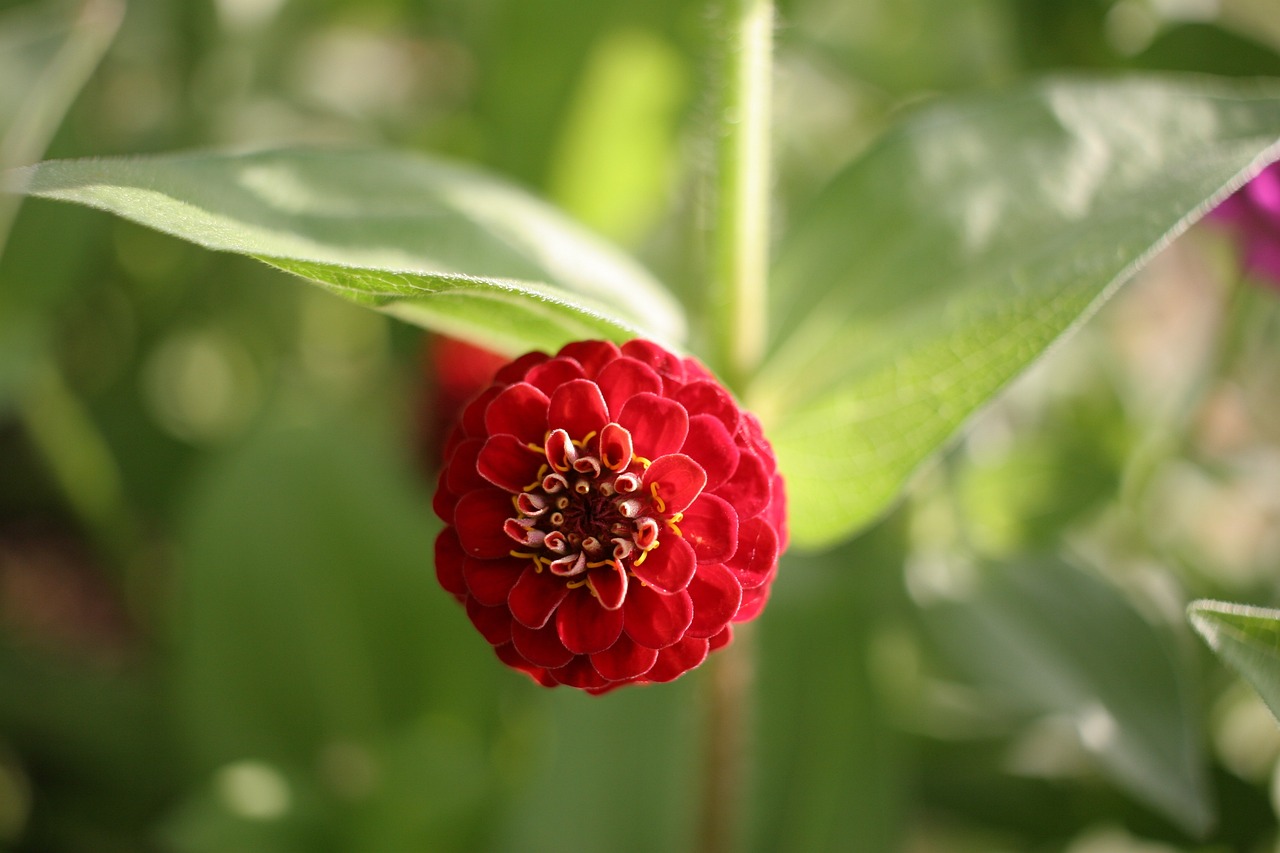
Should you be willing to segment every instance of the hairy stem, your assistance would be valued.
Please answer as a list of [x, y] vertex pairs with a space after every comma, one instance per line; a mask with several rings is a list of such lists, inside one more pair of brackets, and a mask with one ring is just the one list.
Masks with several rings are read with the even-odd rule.
[[[716, 144], [715, 200], [710, 263], [712, 324], [718, 366], [729, 385], [741, 393], [761, 363], [766, 345], [769, 222], [772, 44], [774, 13], [772, 0], [714, 0], [723, 29], [719, 73], [720, 95]], [[709, 660], [706, 684], [705, 773], [698, 843], [704, 853], [724, 853], [736, 849], [743, 781], [747, 767], [754, 656], [748, 626], [737, 626], [735, 642]]]
[[717, 356], [730, 384], [740, 390], [760, 364], [766, 344], [766, 286], [769, 236], [770, 142], [773, 0], [719, 0], [725, 32], [720, 72], [721, 90], [716, 157], [716, 187], [711, 265]]
[[750, 624], [737, 626], [734, 643], [720, 652], [708, 663], [706, 728], [704, 734], [706, 744], [702, 818], [698, 849], [704, 853], [727, 853], [740, 848], [736, 835], [743, 793], [741, 783], [749, 771], [748, 752], [748, 732], [751, 724], [749, 699], [754, 677], [754, 646]]

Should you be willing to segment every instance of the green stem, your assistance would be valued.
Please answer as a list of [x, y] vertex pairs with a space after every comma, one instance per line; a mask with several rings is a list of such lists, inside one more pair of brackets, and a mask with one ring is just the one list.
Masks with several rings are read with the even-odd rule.
[[[772, 0], [716, 0], [724, 35], [719, 79], [721, 96], [717, 134], [715, 199], [710, 268], [712, 287], [711, 312], [717, 364], [728, 384], [741, 393], [761, 363], [767, 339], [767, 285], [769, 225], [772, 41], [774, 14]], [[706, 680], [705, 774], [698, 848], [706, 853], [726, 853], [735, 849], [747, 752], [754, 661], [749, 632], [739, 625], [735, 643], [709, 660]]]
[[735, 625], [735, 641], [708, 661], [706, 677], [705, 769], [701, 819], [697, 849], [703, 853], [730, 853], [741, 846], [737, 843], [738, 820], [743, 794], [741, 783], [750, 768], [747, 746], [751, 724], [749, 699], [754, 678], [754, 647], [752, 625]]
[[767, 337], [766, 287], [768, 263], [769, 225], [771, 94], [773, 0], [720, 0], [725, 30], [720, 78], [722, 91], [717, 142], [716, 194], [711, 265], [717, 356], [726, 379], [740, 391], [758, 367], [763, 356]]

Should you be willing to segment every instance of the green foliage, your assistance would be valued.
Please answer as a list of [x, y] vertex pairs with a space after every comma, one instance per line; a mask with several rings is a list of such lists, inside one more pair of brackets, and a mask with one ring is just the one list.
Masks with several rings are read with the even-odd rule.
[[1147, 623], [1112, 586], [1057, 559], [1032, 563], [1010, 563], [983, 570], [958, 602], [939, 601], [924, 612], [941, 648], [982, 684], [1018, 709], [1061, 719], [1076, 729], [1081, 743], [1111, 776], [1193, 834], [1205, 834], [1215, 818], [1207, 793], [1195, 695], [1168, 637]]
[[914, 114], [832, 182], [784, 239], [774, 278], [778, 344], [748, 397], [765, 415], [790, 487], [794, 535], [804, 544], [832, 544], [884, 511], [909, 477], [972, 413], [1104, 301], [1123, 282], [1216, 200], [1279, 153], [1280, 95], [1274, 88], [1149, 79], [1052, 81], [1012, 93], [937, 103]]
[[[0, 850], [21, 851], [690, 850], [697, 835], [708, 667], [675, 683], [596, 698], [538, 688], [502, 667], [432, 577], [430, 495], [439, 405], [416, 325], [513, 353], [582, 337], [654, 336], [706, 359], [717, 307], [706, 290], [706, 180], [714, 43], [703, 3], [338, 0], [317, 4], [132, 0], [121, 24], [116, 4], [0, 1], [0, 81], [2, 186], [65, 205], [0, 193]], [[1265, 0], [1222, 2], [1213, 21], [1165, 18], [1175, 4], [918, 0], [781, 0], [776, 31], [774, 233], [768, 361], [743, 391], [784, 460], [795, 541], [816, 550], [785, 555], [769, 607], [734, 643], [758, 661], [744, 713], [743, 798], [735, 850], [1267, 851], [1276, 843], [1269, 783], [1280, 754], [1280, 732], [1249, 694], [1260, 729], [1241, 726], [1236, 700], [1189, 658], [1180, 608], [1192, 596], [1276, 605], [1275, 487], [1280, 431], [1280, 302], [1264, 288], [1237, 288], [1228, 244], [1191, 223], [1278, 153], [1280, 92], [1273, 83], [1151, 73], [1181, 71], [1280, 78], [1280, 30]], [[1277, 611], [1205, 600], [1191, 606], [1191, 624], [1277, 708]], [[1119, 291], [1083, 334], [1062, 340]]]
[[1254, 686], [1274, 715], [1280, 720], [1280, 610], [1217, 601], [1199, 600], [1188, 605], [1188, 616], [1192, 625], [1217, 655], [1232, 666]]
[[621, 340], [642, 335], [673, 343], [684, 337], [685, 323], [677, 305], [639, 265], [516, 188], [478, 171], [421, 156], [380, 151], [279, 150], [249, 154], [196, 154], [143, 159], [52, 162], [10, 173], [9, 187], [34, 196], [72, 201], [107, 210], [209, 248], [257, 257], [399, 317], [512, 354], [595, 335]]

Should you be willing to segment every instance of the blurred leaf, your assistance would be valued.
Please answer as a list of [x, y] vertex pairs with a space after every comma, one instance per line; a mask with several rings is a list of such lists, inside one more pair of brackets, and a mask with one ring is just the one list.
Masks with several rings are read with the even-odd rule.
[[1034, 713], [1064, 717], [1075, 725], [1082, 744], [1116, 782], [1190, 832], [1203, 834], [1213, 822], [1214, 812], [1206, 786], [1205, 765], [1193, 692], [1167, 639], [1131, 607], [1115, 587], [1059, 560], [1045, 559], [1035, 563], [993, 565], [963, 600], [927, 606], [925, 619], [945, 653], [981, 683], [1019, 707]]
[[1216, 202], [1280, 153], [1280, 90], [1273, 85], [1151, 79], [1116, 81], [1056, 80], [1020, 91], [941, 102], [912, 115], [837, 178], [795, 226], [778, 253], [775, 285], [776, 346], [749, 399], [765, 417], [789, 483], [792, 528], [799, 543], [824, 546], [848, 535], [886, 509], [909, 476], [980, 407], [1067, 331], [1093, 311], [1158, 250]]
[[199, 771], [208, 772], [228, 761], [250, 758], [292, 766], [312, 766], [321, 750], [334, 743], [375, 739], [429, 711], [457, 718], [468, 731], [485, 723], [487, 676], [499, 673], [486, 644], [474, 636], [459, 608], [436, 588], [432, 563], [434, 523], [425, 493], [411, 488], [409, 461], [395, 458], [392, 439], [371, 427], [328, 422], [323, 427], [267, 428], [211, 470], [190, 506], [182, 539], [181, 596], [176, 609], [174, 655], [176, 707]]
[[679, 54], [666, 42], [642, 28], [624, 28], [603, 37], [592, 52], [564, 127], [549, 182], [553, 197], [584, 222], [625, 243], [635, 243], [663, 207], [676, 154], [676, 121], [687, 96], [686, 72]]
[[[41, 157], [64, 116], [111, 43], [123, 17], [125, 5], [117, 0], [87, 0], [76, 7], [72, 16], [64, 5], [34, 4], [0, 14], [0, 79], [10, 83], [0, 88], [0, 169], [29, 163]], [[0, 199], [0, 252], [3, 249], [19, 199]]]
[[538, 735], [545, 749], [534, 772], [526, 773], [495, 849], [550, 853], [643, 853], [656, 850], [688, 850], [699, 799], [700, 744], [697, 727], [701, 708], [696, 691], [706, 674], [699, 671], [668, 685], [620, 690], [601, 699], [572, 690], [539, 691], [539, 706], [546, 715]]
[[862, 853], [894, 853], [908, 846], [903, 836], [910, 810], [912, 759], [896, 726], [889, 694], [909, 690], [910, 666], [886, 674], [878, 656], [885, 627], [893, 624], [895, 608], [905, 599], [898, 569], [902, 559], [902, 524], [887, 522], [837, 551], [820, 555], [785, 555], [771, 603], [754, 633], [749, 625], [737, 642], [754, 643], [758, 665], [753, 792], [748, 814], [749, 843], [743, 849], [766, 851], [856, 850]]
[[585, 336], [604, 336], [619, 340], [642, 335], [668, 342], [680, 341], [686, 326], [678, 304], [636, 262], [524, 192], [479, 171], [410, 154], [381, 151], [278, 150], [246, 154], [189, 154], [147, 158], [48, 162], [6, 174], [10, 191], [80, 203], [105, 210], [209, 248], [254, 256], [405, 319], [509, 353], [533, 347], [547, 347]]
[[1207, 600], [1197, 600], [1188, 607], [1188, 617], [1193, 626], [1217, 655], [1236, 669], [1253, 685], [1274, 715], [1280, 720], [1280, 610]]

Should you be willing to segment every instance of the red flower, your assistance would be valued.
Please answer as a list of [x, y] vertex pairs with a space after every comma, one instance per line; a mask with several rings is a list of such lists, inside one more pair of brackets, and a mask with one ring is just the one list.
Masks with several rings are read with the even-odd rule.
[[564, 683], [596, 694], [627, 683], [666, 682], [701, 664], [709, 652], [731, 641], [731, 623], [753, 619], [763, 607], [786, 539], [784, 490], [775, 457], [754, 416], [740, 410], [728, 392], [696, 361], [677, 357], [654, 343], [637, 339], [621, 346], [595, 340], [568, 344], [554, 357], [532, 352], [501, 368], [493, 383], [466, 408], [448, 441], [434, 507], [446, 526], [436, 541], [437, 576], [442, 586], [466, 607], [469, 617], [504, 662], [549, 687]]
[[415, 447], [421, 469], [434, 475], [438, 468], [445, 439], [466, 404], [491, 383], [496, 373], [508, 360], [504, 357], [491, 351], [457, 339], [438, 335], [427, 335], [420, 351], [420, 374], [423, 380], [419, 389], [415, 417]]

